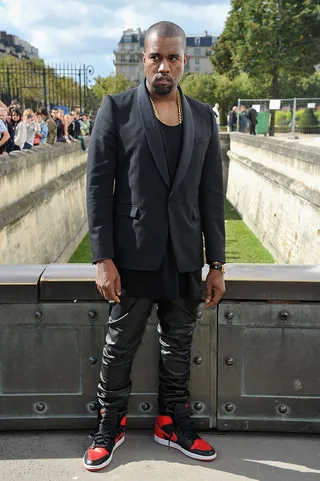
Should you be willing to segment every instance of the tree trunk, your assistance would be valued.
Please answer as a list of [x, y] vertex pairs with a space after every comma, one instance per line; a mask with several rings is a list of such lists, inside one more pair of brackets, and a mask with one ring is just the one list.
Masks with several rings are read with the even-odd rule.
[[[271, 94], [273, 99], [279, 99], [280, 94], [279, 91], [279, 76], [278, 71], [276, 68], [274, 71], [273, 69], [272, 85], [272, 89]], [[271, 119], [269, 131], [269, 136], [274, 136], [275, 132], [275, 110], [271, 110]]]

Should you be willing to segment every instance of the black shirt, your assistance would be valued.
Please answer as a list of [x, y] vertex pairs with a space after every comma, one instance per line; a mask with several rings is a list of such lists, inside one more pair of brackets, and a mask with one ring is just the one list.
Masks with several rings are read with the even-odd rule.
[[[118, 268], [121, 280], [122, 293], [130, 297], [142, 297], [157, 300], [165, 299], [170, 300], [182, 298], [187, 299], [201, 300], [202, 296], [202, 270], [200, 269], [191, 273], [179, 273], [177, 268], [171, 240], [169, 232], [167, 250], [159, 271], [150, 272]], [[179, 162], [182, 147], [183, 137], [183, 125], [168, 126], [158, 121], [167, 161], [171, 183], [173, 183]]]

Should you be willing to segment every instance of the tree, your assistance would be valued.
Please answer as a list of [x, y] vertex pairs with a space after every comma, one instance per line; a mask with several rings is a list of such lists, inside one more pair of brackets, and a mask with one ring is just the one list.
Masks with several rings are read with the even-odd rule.
[[202, 102], [207, 103], [213, 106], [215, 103], [215, 98], [216, 80], [214, 76], [209, 74], [201, 73], [186, 73], [180, 83], [181, 86], [185, 94], [193, 97]]
[[[230, 78], [234, 78], [239, 72], [247, 72], [251, 78], [263, 79], [269, 77], [271, 84], [271, 97], [280, 99], [281, 93], [279, 79], [284, 72], [292, 77], [303, 76], [314, 73], [314, 65], [319, 62], [320, 54], [319, 26], [320, 16], [320, 4], [318, 0], [232, 0], [232, 7], [226, 22], [225, 28], [216, 45], [212, 59], [213, 64], [217, 72], [228, 74]], [[270, 135], [274, 135], [274, 122], [272, 122]]]
[[115, 94], [129, 89], [133, 87], [134, 83], [129, 81], [123, 74], [121, 74], [114, 76], [109, 76], [104, 78], [99, 76], [95, 79], [95, 84], [92, 88], [92, 92], [95, 97], [101, 101], [105, 95], [110, 94]]

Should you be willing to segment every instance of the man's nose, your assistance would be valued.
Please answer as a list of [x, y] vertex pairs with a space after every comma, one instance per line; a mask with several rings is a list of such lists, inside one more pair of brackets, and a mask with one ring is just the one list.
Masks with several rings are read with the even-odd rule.
[[168, 60], [165, 59], [164, 58], [159, 66], [159, 72], [162, 73], [166, 73], [170, 72], [170, 66]]

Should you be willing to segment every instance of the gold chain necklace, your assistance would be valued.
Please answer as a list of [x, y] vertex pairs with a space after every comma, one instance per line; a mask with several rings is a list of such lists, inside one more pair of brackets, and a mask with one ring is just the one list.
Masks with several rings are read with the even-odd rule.
[[[183, 120], [182, 104], [181, 97], [179, 90], [177, 88], [177, 99], [176, 97], [178, 112], [178, 123], [179, 125], [182, 124]], [[154, 113], [156, 118], [160, 121], [160, 119], [154, 103], [150, 95], [150, 99]]]

